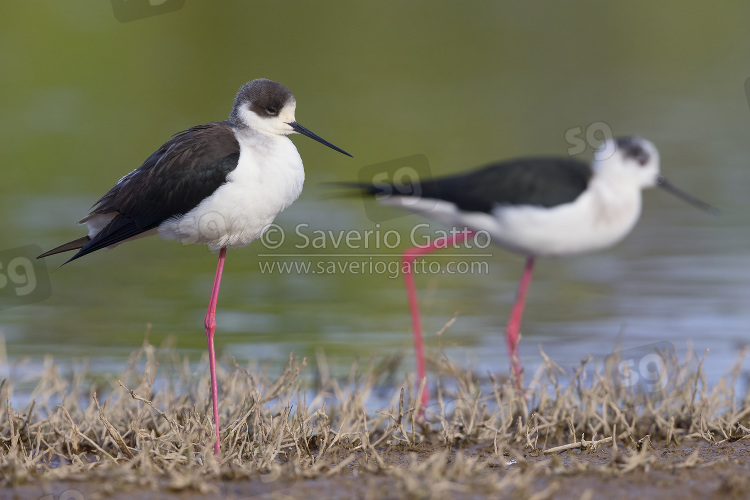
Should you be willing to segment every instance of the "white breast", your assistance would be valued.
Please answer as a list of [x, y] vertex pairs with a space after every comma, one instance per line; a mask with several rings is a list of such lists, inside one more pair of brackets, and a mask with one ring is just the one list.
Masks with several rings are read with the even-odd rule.
[[293, 203], [301, 193], [304, 180], [304, 171], [302, 161], [293, 143], [285, 136], [252, 133], [239, 137], [240, 147], [239, 165], [227, 176], [227, 182], [192, 210], [180, 218], [166, 221], [159, 226], [159, 234], [166, 239], [177, 239], [184, 243], [206, 243], [213, 251], [223, 247], [232, 248], [245, 246], [259, 237], [272, 222], [278, 213]]
[[640, 190], [633, 190], [630, 196], [620, 197], [616, 200], [602, 200], [598, 192], [590, 190], [585, 192], [573, 202], [550, 208], [529, 206], [513, 207], [497, 207], [492, 214], [493, 222], [489, 222], [487, 229], [494, 242], [513, 251], [527, 255], [542, 256], [564, 256], [600, 250], [616, 244], [630, 232], [639, 218], [641, 206]]
[[631, 189], [621, 185], [614, 189], [608, 184], [594, 180], [586, 191], [573, 202], [550, 208], [526, 205], [516, 206], [498, 205], [491, 213], [459, 211], [453, 203], [429, 199], [416, 200], [408, 197], [390, 197], [383, 200], [385, 204], [403, 207], [449, 226], [466, 227], [475, 231], [485, 230], [491, 235], [492, 242], [516, 253], [538, 256], [563, 256], [599, 250], [614, 245], [630, 232], [639, 218], [641, 209], [641, 189], [635, 185]]

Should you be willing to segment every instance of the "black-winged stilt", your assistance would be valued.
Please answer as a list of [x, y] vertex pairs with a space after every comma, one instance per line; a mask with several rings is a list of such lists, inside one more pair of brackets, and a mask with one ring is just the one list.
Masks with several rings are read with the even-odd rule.
[[213, 412], [216, 437], [214, 452], [220, 450], [218, 404], [214, 344], [216, 306], [227, 248], [243, 247], [259, 237], [279, 213], [294, 202], [301, 193], [305, 176], [302, 161], [295, 146], [286, 136], [295, 133], [300, 133], [346, 155], [352, 156], [295, 122], [296, 100], [288, 88], [272, 80], [256, 79], [242, 86], [236, 96], [229, 120], [195, 126], [179, 133], [149, 156], [141, 166], [125, 176], [95, 204], [90, 213], [78, 223], [88, 225], [88, 235], [41, 254], [39, 258], [73, 250], [79, 250], [67, 263], [102, 248], [112, 248], [126, 241], [158, 233], [162, 238], [209, 245], [212, 250], [219, 250], [219, 258], [205, 322], [209, 355]]
[[[465, 228], [426, 246], [409, 248], [403, 255], [403, 268], [412, 319], [419, 381], [426, 377], [418, 305], [411, 266], [416, 257], [460, 243], [477, 231], [485, 231], [495, 243], [511, 251], [526, 256], [526, 263], [506, 329], [507, 346], [516, 385], [521, 386], [521, 372], [518, 356], [521, 320], [535, 258], [541, 256], [565, 256], [605, 249], [620, 241], [634, 228], [641, 211], [641, 190], [657, 186], [708, 212], [717, 212], [714, 208], [677, 188], [660, 175], [659, 153], [652, 143], [639, 137], [623, 137], [608, 141], [596, 153], [591, 165], [569, 158], [524, 158], [496, 163], [468, 173], [430, 180], [419, 179], [408, 185], [371, 184], [347, 184], [361, 189], [365, 194], [375, 196], [381, 203], [417, 212], [449, 226]], [[425, 390], [422, 403], [427, 403], [429, 394]]]

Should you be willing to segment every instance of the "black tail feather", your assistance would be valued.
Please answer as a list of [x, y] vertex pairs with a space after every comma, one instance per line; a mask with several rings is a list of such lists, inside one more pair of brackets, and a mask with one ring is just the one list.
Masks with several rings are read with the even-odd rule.
[[383, 194], [388, 191], [387, 186], [380, 186], [371, 184], [354, 182], [328, 182], [322, 184], [327, 187], [345, 189], [346, 191], [338, 193], [336, 197], [346, 197], [362, 195], [367, 195], [374, 196], [379, 194]]
[[162, 221], [153, 222], [143, 225], [138, 224], [136, 220], [129, 216], [120, 214], [114, 218], [111, 222], [95, 235], [93, 239], [85, 243], [75, 255], [66, 261], [63, 265], [89, 254], [95, 251], [115, 245], [159, 226]]
[[37, 259], [43, 258], [60, 253], [79, 249], [86, 245], [91, 239], [87, 236], [82, 237], [64, 244], [57, 247], [38, 256]]

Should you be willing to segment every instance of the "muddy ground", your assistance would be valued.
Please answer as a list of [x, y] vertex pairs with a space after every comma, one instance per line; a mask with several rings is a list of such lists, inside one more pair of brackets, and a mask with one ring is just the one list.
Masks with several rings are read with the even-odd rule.
[[[532, 477], [521, 491], [513, 487], [504, 493], [484, 491], [482, 485], [473, 485], [472, 478], [447, 483], [441, 492], [432, 488], [419, 489], [419, 482], [425, 478], [417, 478], [409, 490], [404, 490], [404, 479], [390, 475], [367, 473], [338, 475], [326, 478], [301, 479], [294, 481], [274, 480], [270, 476], [257, 479], [206, 483], [204, 493], [171, 491], [166, 482], [162, 491], [141, 491], [136, 487], [128, 487], [122, 491], [111, 491], [103, 482], [57, 482], [24, 485], [0, 490], [0, 499], [81, 500], [94, 498], [188, 500], [225, 498], [238, 500], [254, 498], [295, 499], [318, 498], [334, 499], [443, 498], [467, 499], [491, 497], [498, 498], [608, 499], [721, 499], [750, 498], [750, 442], [739, 441], [719, 444], [693, 443], [645, 452], [646, 464], [627, 471], [623, 462], [618, 468], [611, 446], [603, 446], [595, 451], [568, 450], [551, 456], [532, 453], [525, 454], [526, 464], [497, 465], [497, 469], [483, 474], [497, 476], [498, 481], [511, 471], [525, 468]], [[480, 450], [463, 450], [463, 455], [481, 457], [486, 454]], [[411, 458], [405, 455], [388, 457], [391, 462], [407, 461]], [[429, 451], [417, 454], [419, 461], [431, 456]], [[628, 455], [621, 448], [614, 455]], [[455, 453], [449, 456], [449, 461], [455, 457]]]
[[[689, 374], [660, 391], [642, 392], [600, 376], [588, 376], [583, 362], [569, 383], [558, 383], [559, 368], [551, 361], [533, 375], [523, 392], [512, 381], [490, 378], [489, 382], [443, 358], [434, 368], [440, 379], [431, 404], [423, 409], [414, 381], [407, 378], [396, 387], [388, 382], [392, 396], [374, 412], [366, 404], [385, 382], [392, 380], [392, 363], [370, 363], [365, 369], [355, 366], [345, 382], [321, 375], [312, 389], [303, 374], [308, 370], [305, 359], [291, 358], [281, 374], [272, 378], [264, 371], [227, 363], [218, 374], [224, 402], [220, 407], [221, 454], [213, 456], [215, 429], [209, 413], [209, 378], [166, 347], [163, 353], [146, 343], [132, 355], [130, 368], [119, 377], [104, 381], [83, 373], [62, 377], [51, 361], [22, 407], [13, 407], [14, 379], [0, 381], [0, 499], [70, 500], [117, 499], [246, 499], [250, 498], [417, 499], [511, 498], [522, 500], [571, 499], [750, 498], [750, 392], [736, 392], [740, 363], [719, 384], [708, 386], [699, 366], [675, 363], [669, 370]], [[153, 385], [157, 372], [169, 374], [170, 384]]]

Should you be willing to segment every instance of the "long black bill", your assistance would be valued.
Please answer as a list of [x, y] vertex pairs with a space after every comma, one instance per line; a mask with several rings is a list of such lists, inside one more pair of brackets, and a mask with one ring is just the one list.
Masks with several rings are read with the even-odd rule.
[[288, 123], [292, 128], [296, 132], [303, 135], [308, 137], [337, 151], [350, 157], [354, 157], [352, 155], [341, 149], [317, 135], [312, 132], [295, 121]]
[[722, 211], [700, 200], [680, 189], [660, 175], [657, 180], [657, 185], [667, 191], [686, 202], [712, 215], [720, 215]]

